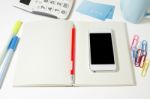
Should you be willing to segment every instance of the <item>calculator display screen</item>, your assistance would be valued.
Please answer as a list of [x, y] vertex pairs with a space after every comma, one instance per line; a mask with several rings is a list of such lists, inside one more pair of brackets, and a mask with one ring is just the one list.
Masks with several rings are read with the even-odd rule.
[[31, 0], [20, 0], [20, 4], [21, 3], [28, 5], [29, 5], [29, 4]]

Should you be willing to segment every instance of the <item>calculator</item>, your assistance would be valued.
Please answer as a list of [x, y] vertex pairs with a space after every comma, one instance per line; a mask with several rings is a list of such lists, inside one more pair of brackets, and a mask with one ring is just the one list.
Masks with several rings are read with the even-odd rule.
[[48, 16], [61, 19], [65, 19], [68, 18], [74, 3], [74, 0], [17, 0], [16, 2], [15, 0], [14, 6], [30, 12], [37, 14]]

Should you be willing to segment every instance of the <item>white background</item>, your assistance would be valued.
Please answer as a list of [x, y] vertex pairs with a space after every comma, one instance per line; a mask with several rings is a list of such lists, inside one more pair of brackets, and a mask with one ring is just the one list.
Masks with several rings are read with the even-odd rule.
[[[150, 68], [147, 75], [145, 78], [141, 77], [140, 71], [138, 68], [134, 68], [135, 70], [136, 82], [137, 82], [136, 86], [112, 87], [38, 87], [28, 88], [30, 87], [24, 88], [14, 88], [13, 86], [13, 82], [14, 74], [16, 67], [16, 57], [14, 57], [12, 61], [3, 85], [0, 91], [0, 99], [12, 99], [10, 98], [17, 99], [31, 99], [29, 98], [38, 99], [77, 99], [82, 98], [91, 99], [89, 98], [98, 99], [150, 99]], [[41, 16], [32, 14], [16, 8], [12, 6], [14, 1], [15, 0], [1, 0], [0, 5], [0, 37], [1, 38], [5, 38], [6, 34], [10, 33], [15, 22], [19, 19], [23, 21], [24, 22], [37, 20], [46, 19], [46, 17]], [[138, 34], [140, 37], [140, 39], [144, 39], [148, 40], [150, 45], [150, 21], [146, 20], [140, 24], [132, 24], [127, 22], [129, 34], [130, 42], [134, 34]], [[75, 6], [73, 11], [69, 20], [77, 21], [101, 21], [96, 19], [77, 13], [79, 12], [76, 12], [76, 9], [81, 2], [83, 0], [76, 0]], [[96, 0], [99, 2], [103, 2], [112, 4], [116, 5], [116, 7], [114, 15], [113, 20], [107, 20], [110, 21], [124, 21], [124, 20], [121, 15], [120, 10], [119, 4], [119, 0]], [[150, 58], [150, 53], [148, 53], [148, 57]], [[2, 41], [1, 39], [0, 39], [0, 45]], [[150, 51], [150, 46], [149, 49]]]

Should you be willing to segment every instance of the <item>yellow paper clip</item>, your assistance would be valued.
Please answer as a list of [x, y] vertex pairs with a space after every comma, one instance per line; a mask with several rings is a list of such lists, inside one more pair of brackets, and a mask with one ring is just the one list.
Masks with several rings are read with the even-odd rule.
[[144, 77], [146, 76], [147, 72], [148, 69], [150, 64], [150, 60], [148, 60], [146, 59], [143, 66], [141, 75]]

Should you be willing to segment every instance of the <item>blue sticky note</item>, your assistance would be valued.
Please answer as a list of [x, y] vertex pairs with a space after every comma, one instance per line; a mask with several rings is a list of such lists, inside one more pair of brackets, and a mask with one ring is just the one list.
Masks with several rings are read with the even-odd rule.
[[111, 19], [112, 19], [114, 13], [115, 7], [114, 8], [113, 7], [106, 18]]
[[113, 10], [111, 10], [115, 8], [114, 7], [113, 5], [108, 5], [99, 3], [95, 3], [87, 0], [84, 0], [78, 8], [77, 10], [78, 12], [89, 16], [94, 17], [98, 19], [103, 20], [107, 19], [107, 17], [110, 18], [113, 16]]

